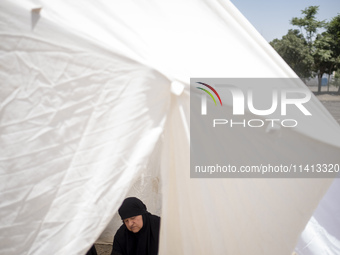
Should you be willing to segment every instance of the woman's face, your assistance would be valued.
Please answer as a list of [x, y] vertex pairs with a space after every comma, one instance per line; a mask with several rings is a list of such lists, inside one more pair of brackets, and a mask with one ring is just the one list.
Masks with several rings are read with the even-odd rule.
[[127, 218], [123, 220], [124, 223], [130, 232], [136, 233], [140, 231], [140, 230], [143, 226], [143, 219], [142, 215], [138, 215], [136, 216], [132, 216], [134, 217]]

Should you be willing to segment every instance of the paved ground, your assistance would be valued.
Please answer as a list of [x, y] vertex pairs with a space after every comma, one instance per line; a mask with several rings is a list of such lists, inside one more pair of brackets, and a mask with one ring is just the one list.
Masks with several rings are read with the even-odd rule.
[[323, 104], [335, 119], [340, 125], [340, 100], [338, 101], [321, 101]]
[[112, 245], [107, 245], [95, 244], [95, 245], [97, 252], [98, 255], [110, 255], [110, 253], [111, 255]]
[[[321, 93], [320, 94], [316, 94], [317, 98], [321, 101], [326, 108], [340, 125], [340, 96], [338, 93], [337, 95], [338, 88], [334, 87], [335, 86], [330, 86], [329, 91], [329, 93], [327, 87], [322, 87]], [[316, 86], [314, 87], [309, 87], [314, 93], [318, 90]]]

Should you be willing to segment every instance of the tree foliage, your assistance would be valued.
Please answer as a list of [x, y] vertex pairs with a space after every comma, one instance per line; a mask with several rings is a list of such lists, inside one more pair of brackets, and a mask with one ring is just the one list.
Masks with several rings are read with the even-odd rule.
[[313, 59], [309, 52], [307, 45], [307, 42], [301, 33], [297, 30], [289, 30], [287, 35], [283, 36], [281, 40], [275, 39], [270, 43], [272, 46], [290, 66], [295, 72], [299, 77], [310, 77], [313, 63]]
[[[336, 77], [338, 81], [339, 80], [340, 80], [340, 34], [340, 15], [339, 13], [336, 17], [332, 18], [332, 20], [328, 23], [327, 28], [327, 32], [329, 36], [331, 39], [331, 43], [330, 47], [333, 54], [334, 62], [333, 70], [335, 70], [338, 77]], [[340, 87], [339, 85], [338, 94], [340, 94]]]
[[333, 41], [330, 35], [326, 32], [325, 33], [319, 34], [316, 39], [314, 45], [314, 49], [313, 54], [314, 64], [313, 68], [316, 73], [317, 73], [319, 81], [319, 93], [321, 89], [321, 84], [320, 86], [322, 76], [326, 73], [330, 74], [330, 73], [336, 69], [334, 69], [336, 65], [337, 59], [335, 58], [337, 58], [332, 50], [333, 46]]
[[305, 33], [305, 37], [310, 48], [312, 47], [313, 39], [319, 28], [325, 27], [326, 23], [325, 21], [319, 21], [316, 19], [316, 15], [319, 9], [319, 6], [311, 6], [301, 11], [303, 15], [304, 13], [304, 17], [300, 18], [295, 17], [291, 19], [291, 23], [292, 25], [300, 27], [301, 31], [301, 33]]
[[[319, 79], [318, 91], [321, 92], [321, 79], [324, 73], [330, 74], [331, 72], [340, 68], [340, 14], [332, 19], [328, 24], [326, 21], [320, 21], [316, 19], [319, 8], [319, 6], [310, 6], [301, 11], [303, 16], [301, 18], [295, 17], [290, 21], [292, 25], [300, 27], [300, 30], [289, 30], [287, 34], [280, 39], [275, 39], [270, 43], [273, 47], [290, 66], [301, 78], [307, 78], [316, 74]], [[324, 28], [327, 30], [322, 33], [317, 33], [320, 28]]]
[[339, 14], [335, 17], [328, 23], [327, 28], [327, 32], [332, 39], [333, 40], [332, 49], [335, 54], [339, 56], [340, 54], [340, 14]]

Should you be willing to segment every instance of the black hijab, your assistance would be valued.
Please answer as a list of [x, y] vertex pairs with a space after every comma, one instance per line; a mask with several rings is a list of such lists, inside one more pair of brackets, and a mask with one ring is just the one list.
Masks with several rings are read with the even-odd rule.
[[121, 206], [118, 211], [120, 216], [122, 220], [138, 215], [142, 215], [143, 221], [143, 226], [138, 233], [134, 233], [128, 230], [124, 223], [117, 232], [114, 238], [112, 254], [133, 255], [158, 255], [159, 234], [160, 222], [160, 217], [153, 215], [148, 212], [146, 207], [144, 203], [137, 198], [133, 197], [129, 197], [124, 200]]

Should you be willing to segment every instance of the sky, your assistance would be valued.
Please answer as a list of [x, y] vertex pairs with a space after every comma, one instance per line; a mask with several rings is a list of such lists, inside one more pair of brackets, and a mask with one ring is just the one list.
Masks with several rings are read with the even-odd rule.
[[331, 18], [340, 14], [340, 0], [230, 0], [253, 25], [268, 42], [269, 42], [276, 38], [281, 39], [283, 35], [287, 34], [289, 29], [299, 28], [291, 25], [290, 24], [290, 20], [294, 17], [302, 17], [301, 11], [310, 6], [319, 6], [319, 11], [316, 17], [319, 20], [325, 20], [330, 21]]

